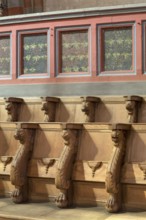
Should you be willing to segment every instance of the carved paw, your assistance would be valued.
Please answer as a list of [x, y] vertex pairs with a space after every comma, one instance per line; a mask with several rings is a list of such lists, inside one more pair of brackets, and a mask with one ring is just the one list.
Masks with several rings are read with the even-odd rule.
[[118, 194], [114, 194], [110, 195], [107, 201], [106, 206], [107, 211], [112, 213], [117, 212], [119, 211], [120, 207], [120, 203], [118, 198]]
[[23, 188], [24, 187], [19, 187], [21, 188], [17, 188], [13, 191], [11, 196], [14, 203], [22, 203], [26, 201], [27, 199], [26, 193]]
[[56, 205], [60, 208], [66, 208], [68, 205], [68, 200], [66, 194], [67, 193], [61, 192], [57, 198], [56, 199]]

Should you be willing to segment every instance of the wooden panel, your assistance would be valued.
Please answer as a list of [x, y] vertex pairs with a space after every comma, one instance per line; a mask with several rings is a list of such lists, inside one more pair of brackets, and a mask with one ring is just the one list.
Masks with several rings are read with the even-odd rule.
[[93, 176], [92, 167], [94, 164], [95, 166], [97, 161], [77, 161], [74, 166], [73, 174], [72, 179], [78, 181], [76, 180], [80, 181], [101, 182], [105, 182], [106, 171], [107, 167], [107, 163], [102, 163], [97, 170], [96, 170], [94, 175]]
[[29, 122], [27, 121], [34, 122], [43, 122], [44, 116], [44, 114], [42, 110], [41, 109], [41, 100], [35, 101], [35, 99], [33, 100], [32, 98], [32, 101], [28, 101], [28, 103], [26, 99], [25, 103], [22, 106], [19, 119], [21, 121]]
[[63, 141], [61, 135], [62, 130], [61, 132], [60, 124], [58, 124], [58, 129], [53, 129], [51, 126], [51, 124], [48, 124], [47, 128], [42, 128], [37, 130], [36, 135], [34, 146], [33, 156], [31, 157], [36, 158], [44, 158], [48, 157], [51, 158], [53, 157], [58, 158], [60, 155], [63, 148]]
[[120, 123], [120, 122], [124, 123], [128, 122], [128, 115], [126, 110], [125, 103], [106, 103], [100, 102], [96, 112], [96, 117], [95, 121], [100, 122], [106, 122], [111, 123], [109, 122], [116, 123]]
[[123, 208], [129, 211], [135, 211], [142, 210], [146, 210], [146, 204], [145, 200], [146, 196], [146, 185], [140, 185], [136, 184], [138, 185], [123, 185]]
[[52, 179], [44, 179], [33, 178], [29, 179], [29, 195], [30, 199], [38, 201], [53, 201], [54, 203], [55, 198], [59, 192], [57, 188], [55, 187], [54, 180]]
[[105, 190], [105, 185], [103, 183], [99, 183], [81, 182], [74, 182], [74, 192], [75, 190], [74, 199], [74, 203], [78, 205], [90, 205], [88, 206], [100, 204], [105, 202], [107, 198], [107, 194]]
[[15, 153], [17, 149], [18, 145], [18, 141], [17, 140], [16, 141], [14, 137], [16, 126], [16, 124], [14, 123], [0, 123], [0, 141], [1, 139], [0, 147], [1, 145], [0, 150], [0, 156], [14, 156]]
[[146, 160], [146, 141], [145, 137], [146, 129], [146, 125], [144, 124], [138, 125], [134, 124], [136, 125], [132, 125], [131, 132], [130, 130], [127, 143], [126, 154], [126, 159], [124, 159], [128, 162], [141, 162]]
[[10, 197], [11, 195], [12, 190], [14, 190], [14, 186], [10, 183], [9, 178], [9, 176], [1, 176], [0, 183], [0, 195], [1, 197], [6, 196]]
[[86, 128], [85, 126], [85, 130], [83, 130], [80, 138], [80, 142], [78, 150], [77, 159], [78, 160], [85, 160], [90, 161], [94, 160], [99, 161], [108, 161], [110, 157], [112, 145], [111, 135], [111, 131], [102, 127], [102, 125], [99, 125], [99, 128], [96, 128], [95, 125], [91, 125], [92, 129], [88, 130], [87, 126]]

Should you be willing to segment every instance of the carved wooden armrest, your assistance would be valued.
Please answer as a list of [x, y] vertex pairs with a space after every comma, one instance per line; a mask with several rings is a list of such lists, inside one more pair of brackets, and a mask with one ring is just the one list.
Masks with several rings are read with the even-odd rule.
[[21, 105], [23, 103], [23, 99], [19, 98], [10, 97], [8, 98], [4, 98], [5, 102], [5, 109], [7, 110], [8, 116], [7, 121], [12, 122], [16, 122], [18, 121]]
[[85, 113], [86, 117], [86, 122], [94, 122], [95, 120], [95, 112], [97, 104], [100, 102], [100, 98], [96, 97], [89, 96], [85, 97], [81, 97], [82, 105], [82, 111]]
[[113, 142], [113, 149], [110, 161], [109, 161], [106, 174], [106, 181], [105, 179], [106, 190], [109, 194], [109, 197], [106, 204], [106, 209], [110, 212], [117, 212], [120, 210], [121, 206], [121, 182], [120, 184], [121, 169], [125, 151], [126, 145], [126, 137], [127, 133], [130, 128], [130, 125], [126, 124], [116, 124], [112, 126], [112, 133], [111, 137]]
[[31, 155], [33, 148], [35, 136], [36, 129], [38, 128], [38, 124], [28, 123], [19, 123], [21, 124], [17, 124], [17, 127], [16, 132], [14, 136], [16, 140], [19, 140], [20, 144], [20, 145], [15, 155], [11, 164], [10, 180], [13, 185], [15, 186], [15, 190], [12, 193], [12, 198], [13, 202], [17, 203], [21, 203], [27, 201], [28, 197], [28, 182], [27, 175], [28, 163], [31, 157]]
[[57, 105], [60, 101], [60, 99], [55, 97], [41, 97], [42, 101], [42, 106], [41, 110], [44, 111], [44, 116], [45, 114], [44, 118], [44, 122], [53, 122], [55, 121], [56, 107]]
[[126, 108], [128, 112], [128, 117], [129, 123], [134, 123], [138, 122], [138, 111], [140, 106], [142, 102], [142, 97], [136, 96], [125, 96], [126, 106]]
[[63, 124], [62, 127], [62, 135], [64, 142], [64, 147], [60, 157], [58, 161], [57, 167], [57, 171], [56, 175], [55, 182], [57, 188], [60, 189], [60, 193], [58, 197], [56, 199], [56, 203], [58, 207], [63, 208], [70, 206], [72, 203], [73, 192], [72, 191], [72, 181], [71, 181], [73, 166], [76, 156], [78, 145], [78, 132], [82, 127], [82, 125], [80, 124]]

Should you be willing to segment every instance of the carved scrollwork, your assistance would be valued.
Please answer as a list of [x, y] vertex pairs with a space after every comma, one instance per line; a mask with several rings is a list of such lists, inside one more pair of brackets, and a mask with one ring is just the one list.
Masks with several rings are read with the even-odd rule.
[[98, 162], [97, 160], [97, 162], [93, 161], [87, 161], [88, 166], [91, 168], [92, 172], [92, 177], [96, 176], [95, 175], [96, 170], [100, 168], [102, 166], [102, 162]]
[[113, 145], [113, 150], [111, 158], [109, 162], [106, 174], [106, 178], [105, 182], [106, 186], [106, 190], [109, 194], [109, 197], [106, 204], [106, 209], [110, 212], [117, 212], [120, 210], [121, 206], [121, 187], [120, 180], [121, 168], [124, 154], [126, 145], [126, 134], [127, 134], [126, 130], [128, 130], [130, 125], [118, 124], [114, 126], [113, 125], [112, 133], [112, 137], [111, 135], [114, 147]]
[[72, 187], [71, 179], [72, 173], [73, 165], [75, 158], [77, 150], [78, 140], [78, 131], [76, 130], [65, 128], [63, 131], [62, 136], [64, 140], [64, 148], [59, 159], [57, 167], [57, 171], [56, 175], [55, 182], [57, 188], [60, 189], [60, 193], [58, 197], [56, 199], [56, 203], [58, 207], [63, 208], [70, 206], [72, 202], [72, 191], [71, 193]]
[[24, 128], [20, 126], [21, 127], [18, 127], [14, 136], [16, 140], [19, 140], [20, 144], [20, 145], [14, 157], [11, 165], [10, 180], [13, 185], [15, 185], [15, 189], [12, 193], [12, 198], [13, 202], [17, 203], [21, 203], [27, 201], [28, 197], [28, 192], [27, 187], [28, 189], [27, 171], [29, 159], [30, 159], [33, 148], [35, 134], [35, 130], [33, 126], [33, 128]]
[[3, 170], [4, 172], [6, 169], [7, 165], [11, 163], [13, 158], [14, 157], [8, 156], [2, 156], [1, 155], [0, 160], [3, 164], [4, 165]]
[[51, 158], [42, 158], [39, 160], [41, 163], [42, 164], [45, 166], [46, 175], [48, 172], [49, 168], [53, 166], [55, 164], [56, 160], [57, 159]]
[[125, 97], [126, 99], [126, 108], [128, 112], [128, 119], [129, 123], [134, 123], [138, 122], [138, 112], [140, 105], [142, 101], [142, 97], [136, 96], [128, 96], [130, 97]]
[[55, 121], [56, 107], [57, 103], [59, 102], [59, 98], [53, 97], [41, 97], [42, 101], [42, 106], [41, 110], [44, 111], [44, 116], [45, 114], [44, 118], [44, 122], [53, 122]]
[[5, 98], [5, 109], [7, 110], [8, 116], [7, 121], [11, 122], [15, 122], [18, 121], [19, 114], [21, 106], [21, 104], [23, 101], [23, 99], [10, 97], [9, 98]]
[[100, 99], [97, 97], [81, 97], [82, 103], [82, 109], [81, 107], [82, 112], [84, 112], [86, 116], [86, 118], [85, 122], [94, 122], [95, 120], [95, 112], [97, 104], [98, 102], [99, 104]]

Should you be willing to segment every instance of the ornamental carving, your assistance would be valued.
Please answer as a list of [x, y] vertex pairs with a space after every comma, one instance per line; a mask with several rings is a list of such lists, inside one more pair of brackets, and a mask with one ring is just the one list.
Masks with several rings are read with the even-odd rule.
[[8, 116], [7, 121], [10, 122], [17, 122], [18, 120], [20, 111], [21, 105], [23, 101], [24, 100], [20, 98], [16, 98], [10, 97], [9, 98], [5, 98], [5, 109], [7, 110]]
[[94, 178], [96, 171], [97, 169], [98, 171], [99, 167], [100, 169], [103, 163], [102, 162], [94, 161], [87, 161], [88, 166], [91, 168], [92, 172], [92, 177]]
[[11, 165], [10, 178], [11, 183], [15, 186], [15, 190], [12, 193], [12, 199], [14, 203], [21, 203], [27, 201], [28, 197], [28, 184], [27, 173], [28, 163], [31, 157], [31, 155], [33, 148], [34, 143], [35, 131], [34, 126], [31, 130], [31, 128], [24, 128], [20, 126], [21, 127], [18, 127], [14, 136], [16, 140], [19, 140], [20, 144], [20, 145], [14, 157]]
[[11, 163], [13, 158], [10, 156], [0, 156], [0, 160], [3, 164], [3, 171], [5, 171], [7, 166], [7, 165]]
[[59, 103], [59, 98], [53, 97], [43, 97], [41, 98], [42, 100], [42, 106], [41, 110], [44, 111], [44, 122], [54, 122], [55, 120], [56, 111], [57, 103]]
[[82, 102], [82, 106], [81, 108], [82, 112], [84, 112], [86, 116], [86, 118], [85, 122], [94, 122], [95, 120], [95, 113], [98, 102], [99, 104], [100, 99], [97, 97], [91, 97], [87, 96], [89, 97], [81, 97]]
[[60, 193], [56, 199], [56, 203], [58, 207], [62, 208], [69, 207], [72, 203], [73, 192], [72, 191], [72, 183], [71, 179], [73, 166], [77, 151], [78, 141], [78, 134], [77, 130], [69, 129], [67, 128], [63, 130], [62, 136], [64, 140], [64, 147], [60, 157], [58, 161], [57, 170], [55, 181], [56, 186], [59, 190], [60, 188]]
[[121, 199], [122, 201], [121, 194], [121, 185], [120, 180], [122, 165], [124, 155], [126, 146], [126, 135], [130, 125], [118, 124], [114, 126], [113, 127], [112, 132], [113, 150], [110, 161], [109, 162], [106, 174], [106, 178], [105, 182], [106, 186], [106, 190], [109, 194], [108, 201], [107, 199], [106, 207], [107, 211], [112, 212], [117, 212], [120, 210], [121, 206]]
[[45, 166], [45, 173], [48, 174], [49, 168], [54, 166], [54, 165], [56, 161], [56, 159], [54, 158], [42, 158], [38, 161], [44, 166]]
[[125, 97], [126, 99], [126, 108], [128, 112], [128, 122], [130, 123], [134, 123], [138, 122], [138, 112], [140, 105], [142, 101], [142, 97], [136, 96], [128, 96], [130, 97]]

